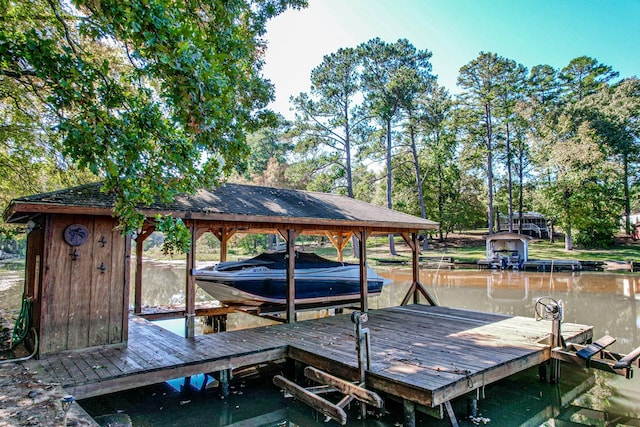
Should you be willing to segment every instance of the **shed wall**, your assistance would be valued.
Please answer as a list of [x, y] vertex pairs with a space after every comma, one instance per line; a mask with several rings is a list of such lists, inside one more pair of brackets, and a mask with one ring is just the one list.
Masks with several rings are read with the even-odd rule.
[[[39, 283], [34, 291], [34, 324], [38, 325], [40, 345], [39, 354], [114, 344], [126, 343], [127, 337], [130, 249], [130, 240], [122, 236], [116, 228], [117, 222], [112, 217], [94, 216], [51, 215], [47, 217], [44, 225], [45, 235], [41, 259], [44, 266]], [[71, 225], [83, 225], [88, 232], [87, 240], [75, 246], [65, 241], [65, 230]], [[37, 234], [32, 238], [30, 232], [28, 244], [36, 244]], [[28, 265], [37, 264], [36, 258], [27, 260]]]

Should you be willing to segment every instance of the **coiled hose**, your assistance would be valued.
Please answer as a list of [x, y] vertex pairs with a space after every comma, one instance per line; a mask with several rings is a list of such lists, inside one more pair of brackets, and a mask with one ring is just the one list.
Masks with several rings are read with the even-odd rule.
[[33, 297], [25, 297], [23, 294], [22, 302], [22, 306], [19, 314], [16, 320], [12, 334], [11, 345], [11, 350], [17, 345], [25, 340], [29, 334], [33, 308]]

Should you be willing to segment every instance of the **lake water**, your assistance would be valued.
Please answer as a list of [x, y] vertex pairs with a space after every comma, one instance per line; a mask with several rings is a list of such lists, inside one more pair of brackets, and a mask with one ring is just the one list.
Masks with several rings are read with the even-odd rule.
[[[421, 270], [421, 280], [440, 305], [490, 312], [533, 317], [534, 303], [538, 297], [549, 296], [565, 303], [565, 321], [594, 325], [594, 339], [606, 334], [618, 338], [611, 350], [626, 353], [640, 345], [640, 273], [545, 273], [462, 270]], [[325, 423], [324, 418], [303, 404], [285, 398], [271, 383], [271, 376], [233, 381], [229, 398], [221, 399], [214, 388], [198, 391], [202, 379], [194, 378], [191, 387], [185, 387], [182, 379], [158, 385], [81, 401], [82, 406], [94, 416], [123, 411], [131, 417], [135, 426], [281, 426], [338, 425], [332, 421]], [[640, 369], [636, 368], [636, 378], [629, 380], [610, 374], [562, 365], [560, 385], [551, 385], [537, 380], [537, 369], [527, 371], [485, 388], [485, 398], [479, 401], [479, 411], [490, 426], [640, 425]], [[144, 267], [143, 305], [184, 304], [184, 265], [180, 263], [146, 262]], [[398, 305], [409, 286], [411, 275], [410, 268], [376, 268], [381, 274], [394, 280], [379, 296], [370, 298], [370, 309]], [[14, 271], [0, 271], [0, 298], [4, 306], [18, 306], [21, 292], [21, 274]], [[358, 420], [356, 405], [349, 412], [349, 426], [395, 426], [402, 422], [402, 408], [390, 402], [385, 417]], [[272, 323], [240, 312], [229, 315], [228, 328], [235, 329]], [[475, 425], [469, 420], [465, 420], [467, 399], [461, 399], [453, 403], [461, 425]], [[419, 414], [418, 425], [447, 426], [447, 422]], [[179, 334], [183, 328], [183, 320], [165, 321], [161, 324]], [[199, 289], [196, 300], [205, 301], [211, 298]], [[312, 317], [326, 313], [306, 312], [301, 317]]]

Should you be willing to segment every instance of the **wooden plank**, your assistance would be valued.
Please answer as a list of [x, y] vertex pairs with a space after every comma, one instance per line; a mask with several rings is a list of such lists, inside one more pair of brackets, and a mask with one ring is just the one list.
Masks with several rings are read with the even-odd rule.
[[[428, 407], [433, 407], [480, 387], [546, 360], [550, 357], [550, 348], [535, 341], [550, 329], [531, 319], [496, 315], [435, 307], [408, 306], [402, 309], [383, 309], [370, 312], [368, 325], [372, 334], [373, 365], [366, 375], [366, 388], [383, 391]], [[353, 326], [347, 314], [329, 318], [200, 336], [187, 340], [145, 320], [132, 316], [130, 346], [125, 349], [101, 349], [85, 359], [101, 365], [104, 357], [109, 361], [108, 369], [98, 370], [99, 379], [85, 377], [97, 373], [69, 365], [68, 355], [60, 357], [76, 380], [68, 381], [79, 396], [92, 396], [200, 373], [224, 370], [287, 357], [315, 367], [340, 378], [355, 380], [359, 378], [354, 344]], [[569, 337], [588, 333], [584, 326], [565, 324]], [[51, 360], [50, 366], [59, 366], [61, 362]]]
[[65, 350], [79, 349], [89, 346], [90, 310], [91, 290], [92, 286], [93, 248], [92, 242], [94, 235], [94, 224], [93, 217], [72, 217], [72, 223], [84, 225], [88, 231], [87, 241], [78, 246], [67, 246], [67, 251], [77, 252], [77, 257], [73, 256], [67, 276], [68, 284], [68, 329]]
[[236, 367], [275, 361], [283, 358], [286, 353], [285, 349], [281, 348], [248, 355], [236, 355], [232, 357], [225, 357], [194, 364], [165, 366], [164, 369], [157, 369], [138, 372], [119, 378], [115, 378], [98, 382], [89, 382], [65, 386], [77, 399], [81, 399], [98, 396], [119, 391], [160, 383], [171, 379], [187, 377], [207, 372], [213, 372]]
[[63, 216], [49, 222], [47, 240], [51, 248], [47, 251], [49, 256], [44, 259], [47, 282], [43, 284], [42, 300], [43, 304], [43, 315], [42, 322], [43, 328], [40, 339], [40, 354], [62, 351], [67, 349], [67, 342], [70, 298], [69, 279], [69, 273], [72, 261], [70, 246], [63, 239], [64, 229], [73, 222], [69, 216]]
[[[624, 367], [616, 369], [614, 361], [597, 358], [591, 358], [586, 363], [588, 363], [588, 367], [603, 371], [612, 373], [630, 378], [630, 374], [629, 369]], [[579, 365], [584, 367], [586, 365], [584, 359], [578, 358], [573, 351], [569, 351], [559, 348], [552, 349], [552, 358], [558, 360], [565, 362]]]
[[[124, 268], [122, 272], [122, 276], [123, 289], [120, 295], [122, 303], [121, 320], [120, 324], [122, 328], [119, 335], [115, 334], [118, 331], [113, 331], [114, 333], [110, 333], [111, 342], [116, 342], [116, 338], [120, 338], [119, 343], [127, 343], [129, 322], [128, 323], [129, 309], [129, 304], [131, 269], [131, 236], [127, 235], [124, 238]], [[115, 278], [112, 285], [112, 292], [118, 289], [113, 287], [121, 283]], [[112, 316], [110, 324], [115, 325], [113, 321], [116, 316]], [[114, 227], [114, 233], [118, 231], [116, 227]], [[121, 258], [113, 258], [117, 260]], [[112, 295], [112, 302], [114, 299]], [[114, 252], [112, 248], [112, 253]]]
[[347, 421], [347, 416], [344, 410], [319, 396], [304, 389], [293, 382], [277, 374], [273, 379], [273, 383], [277, 386], [291, 393], [295, 398], [317, 410], [329, 417], [330, 417], [342, 425], [345, 425]]
[[625, 356], [621, 359], [614, 365], [614, 369], [617, 369], [630, 368], [634, 361], [640, 357], [640, 347], [639, 347], [634, 350]]
[[[177, 318], [184, 318], [186, 312], [183, 308], [152, 311], [147, 308], [143, 312], [136, 315], [147, 320], [157, 320]], [[236, 311], [234, 307], [227, 306], [219, 307], [196, 307], [195, 311], [196, 317], [207, 316], [217, 316], [230, 314]]]
[[588, 345], [577, 352], [577, 356], [585, 360], [589, 360], [596, 354], [597, 354], [607, 347], [614, 343], [616, 339], [608, 335], [607, 334], [593, 343]]
[[331, 386], [342, 394], [347, 395], [376, 408], [382, 408], [385, 404], [378, 394], [352, 383], [319, 370], [311, 366], [307, 366], [304, 371], [304, 375], [308, 378], [322, 384]]
[[[93, 251], [90, 287], [88, 346], [109, 345], [110, 315], [111, 309], [110, 290], [114, 265], [112, 258], [112, 222], [111, 218], [104, 218], [96, 217], [93, 230], [88, 243], [92, 243]], [[120, 312], [120, 307], [116, 307], [116, 311]]]

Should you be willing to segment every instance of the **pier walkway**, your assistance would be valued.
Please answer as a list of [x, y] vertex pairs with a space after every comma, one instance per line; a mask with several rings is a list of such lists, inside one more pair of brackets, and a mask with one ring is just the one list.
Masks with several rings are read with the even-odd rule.
[[[549, 360], [551, 351], [546, 341], [551, 331], [550, 321], [426, 305], [410, 305], [369, 311], [367, 325], [371, 338], [371, 368], [366, 374], [366, 387], [427, 407], [436, 407], [479, 388]], [[99, 348], [48, 355], [39, 362], [76, 400], [203, 373], [209, 373], [287, 358], [299, 361], [345, 379], [355, 380], [359, 377], [353, 324], [348, 314], [319, 319], [184, 338], [136, 316], [130, 317], [128, 346], [119, 348]], [[592, 338], [592, 326], [564, 323], [561, 329], [566, 342], [585, 342]]]

